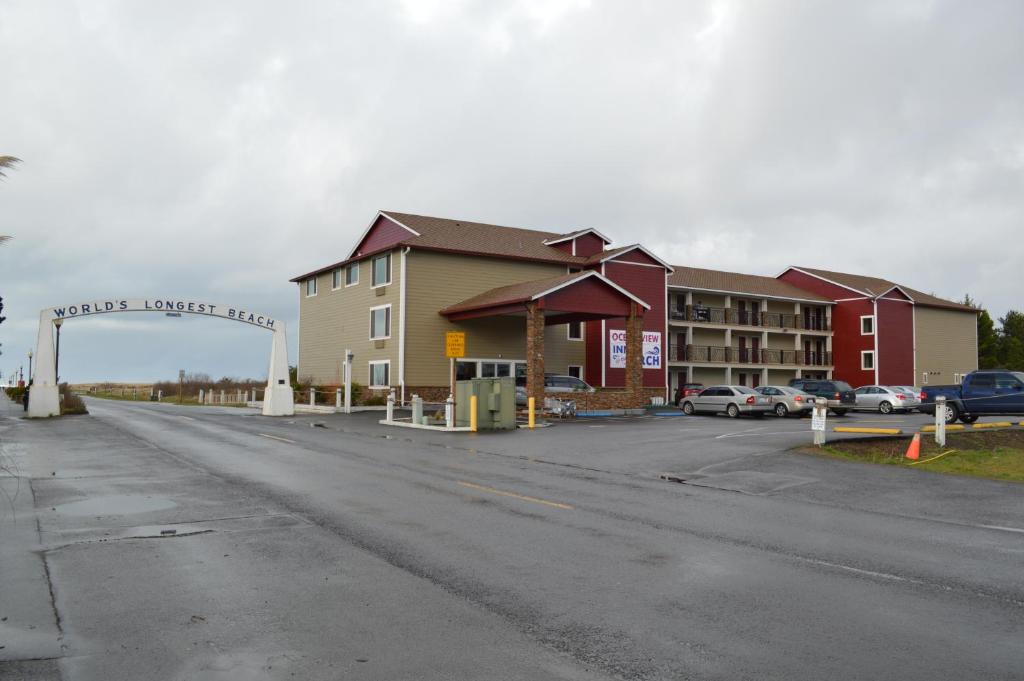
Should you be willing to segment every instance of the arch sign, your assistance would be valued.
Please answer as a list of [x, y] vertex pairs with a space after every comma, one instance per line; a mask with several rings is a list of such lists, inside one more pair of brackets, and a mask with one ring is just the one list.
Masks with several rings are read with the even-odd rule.
[[252, 325], [272, 332], [273, 336], [267, 386], [263, 403], [263, 416], [290, 416], [294, 414], [294, 400], [288, 374], [286, 329], [284, 322], [245, 308], [184, 299], [152, 298], [148, 299], [115, 299], [92, 301], [41, 310], [35, 357], [37, 361], [31, 386], [28, 413], [28, 417], [46, 417], [60, 415], [53, 337], [54, 322], [97, 315], [124, 312], [155, 312], [165, 314], [193, 314], [220, 318]]

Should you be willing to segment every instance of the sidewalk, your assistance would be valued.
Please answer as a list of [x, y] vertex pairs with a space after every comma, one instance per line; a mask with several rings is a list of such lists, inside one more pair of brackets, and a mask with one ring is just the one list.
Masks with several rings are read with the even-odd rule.
[[11, 432], [21, 426], [22, 408], [9, 400], [4, 392], [0, 391], [0, 573], [3, 577], [0, 591], [0, 678], [14, 680], [38, 680], [61, 679], [57, 660], [62, 654], [62, 635], [53, 604], [45, 556], [42, 550], [31, 481], [32, 473], [20, 447], [11, 444]]

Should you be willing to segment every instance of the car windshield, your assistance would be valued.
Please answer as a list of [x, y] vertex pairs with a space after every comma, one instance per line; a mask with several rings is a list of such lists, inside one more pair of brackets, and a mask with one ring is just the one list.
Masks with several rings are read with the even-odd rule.
[[847, 383], [842, 381], [834, 381], [835, 388], [839, 391], [843, 391], [843, 392], [847, 391], [852, 390], [851, 386]]
[[1014, 376], [1022, 383], [1024, 383], [1024, 372], [1011, 372], [1013, 376]]

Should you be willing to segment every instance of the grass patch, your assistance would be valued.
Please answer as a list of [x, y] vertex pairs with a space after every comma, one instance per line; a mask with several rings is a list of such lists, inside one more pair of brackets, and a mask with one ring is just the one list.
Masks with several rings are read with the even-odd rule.
[[[804, 446], [800, 451], [811, 454], [829, 456], [868, 463], [906, 467], [946, 474], [980, 477], [1005, 481], [1024, 482], [1024, 428], [988, 431], [947, 433], [946, 446], [939, 449], [931, 434], [922, 434], [920, 463], [914, 464], [904, 456], [910, 441], [908, 437], [885, 437], [834, 441], [821, 448]], [[949, 451], [953, 451], [933, 461], [925, 461]]]

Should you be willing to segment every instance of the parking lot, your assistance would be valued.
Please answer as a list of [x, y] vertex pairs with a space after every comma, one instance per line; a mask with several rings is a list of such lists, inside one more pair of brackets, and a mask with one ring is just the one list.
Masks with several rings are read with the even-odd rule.
[[[91, 416], [25, 422], [11, 407], [0, 423], [12, 465], [31, 478], [32, 493], [19, 496], [24, 542], [8, 541], [0, 555], [5, 575], [18, 566], [18, 591], [4, 591], [8, 657], [59, 665], [70, 679], [144, 678], [155, 668], [166, 678], [507, 678], [742, 678], [821, 679], [841, 668], [850, 678], [1012, 678], [1024, 662], [1020, 644], [1020, 551], [1024, 549], [1024, 500], [1020, 485], [863, 464], [794, 452], [793, 446], [810, 443], [809, 419], [643, 416], [562, 421], [545, 428], [499, 433], [448, 433], [381, 426], [379, 412], [264, 418], [253, 410], [88, 400]], [[925, 424], [928, 417], [854, 415], [829, 422]], [[907, 635], [908, 627], [927, 628], [926, 636]]]

